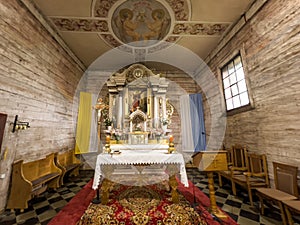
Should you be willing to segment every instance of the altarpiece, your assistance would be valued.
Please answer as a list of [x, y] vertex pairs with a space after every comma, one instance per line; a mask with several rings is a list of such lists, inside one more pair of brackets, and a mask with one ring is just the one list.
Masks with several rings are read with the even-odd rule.
[[174, 109], [168, 100], [166, 94], [169, 83], [166, 78], [159, 74], [155, 74], [153, 71], [142, 64], [134, 64], [112, 75], [107, 82], [108, 93], [108, 109], [106, 117], [111, 123], [111, 127], [107, 128], [106, 133], [111, 134], [112, 140], [123, 144], [136, 145], [157, 143], [158, 139], [162, 140], [172, 130], [168, 129]]

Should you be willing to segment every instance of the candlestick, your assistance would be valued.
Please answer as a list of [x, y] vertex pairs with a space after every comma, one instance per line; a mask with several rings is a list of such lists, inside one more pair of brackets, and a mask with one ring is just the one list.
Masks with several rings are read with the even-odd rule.
[[171, 134], [169, 137], [169, 141], [171, 144], [174, 140], [174, 138]]
[[110, 145], [110, 135], [108, 135], [106, 136], [106, 140], [105, 149], [108, 154], [109, 153], [111, 152]]
[[108, 134], [106, 137], [106, 143], [110, 143], [110, 136]]

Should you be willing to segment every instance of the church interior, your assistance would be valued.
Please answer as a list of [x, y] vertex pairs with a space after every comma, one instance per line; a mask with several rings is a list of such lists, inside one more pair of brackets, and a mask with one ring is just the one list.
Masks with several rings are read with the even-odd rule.
[[0, 225], [25, 224], [75, 225], [104, 224], [143, 225], [150, 224], [198, 224], [287, 225], [300, 224], [300, 117], [300, 0], [128, 0], [0, 0], [0, 81]]

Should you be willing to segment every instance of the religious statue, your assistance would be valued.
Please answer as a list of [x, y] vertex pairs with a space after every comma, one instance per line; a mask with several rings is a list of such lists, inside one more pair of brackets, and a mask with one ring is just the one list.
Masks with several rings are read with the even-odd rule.
[[96, 110], [97, 110], [97, 119], [98, 123], [99, 123], [101, 119], [102, 111], [103, 109], [107, 108], [107, 105], [104, 103], [102, 98], [98, 98], [97, 102], [95, 106], [92, 107]]

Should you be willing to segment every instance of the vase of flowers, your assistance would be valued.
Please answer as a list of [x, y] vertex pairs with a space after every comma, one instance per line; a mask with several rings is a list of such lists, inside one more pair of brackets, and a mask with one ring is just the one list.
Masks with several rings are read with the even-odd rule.
[[119, 129], [115, 129], [114, 131], [114, 135], [117, 145], [121, 139], [122, 133], [123, 132]]
[[106, 129], [111, 130], [112, 121], [108, 118], [107, 117], [104, 121], [104, 122]]
[[157, 128], [157, 130], [156, 128], [154, 132], [155, 136], [155, 137], [157, 141], [158, 144], [161, 138], [162, 133], [163, 135], [163, 130], [159, 128]]
[[164, 135], [166, 133], [169, 122], [169, 119], [168, 118], [165, 118], [161, 119], [161, 125]]

